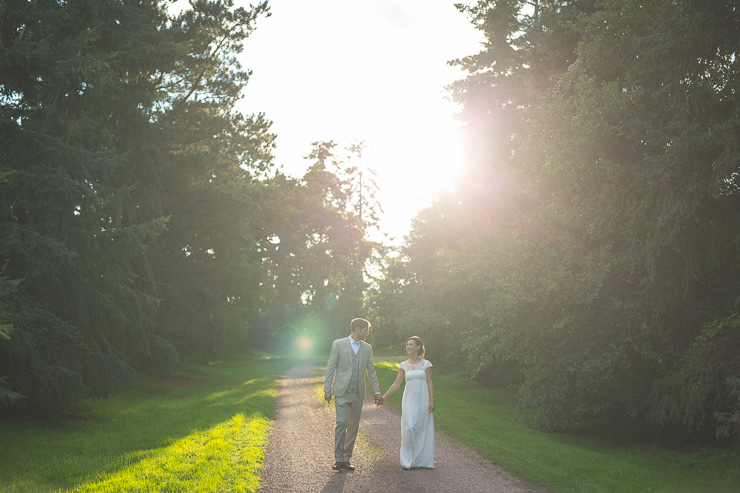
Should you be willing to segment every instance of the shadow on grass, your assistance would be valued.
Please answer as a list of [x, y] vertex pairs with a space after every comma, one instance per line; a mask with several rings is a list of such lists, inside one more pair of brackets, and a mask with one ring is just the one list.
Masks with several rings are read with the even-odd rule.
[[[203, 366], [186, 368], [184, 373], [189, 379], [189, 385], [177, 385], [149, 378], [142, 379], [128, 390], [108, 399], [82, 402], [80, 410], [85, 419], [70, 420], [62, 427], [51, 428], [32, 423], [0, 424], [0, 492], [33, 490], [46, 491], [64, 490], [86, 482], [118, 474], [143, 461], [150, 460], [177, 443], [194, 436], [209, 436], [213, 440], [212, 430], [241, 416], [247, 421], [260, 420], [266, 422], [273, 416], [273, 402], [279, 378], [297, 360], [288, 358], [244, 357]], [[235, 432], [224, 430], [226, 434]]]

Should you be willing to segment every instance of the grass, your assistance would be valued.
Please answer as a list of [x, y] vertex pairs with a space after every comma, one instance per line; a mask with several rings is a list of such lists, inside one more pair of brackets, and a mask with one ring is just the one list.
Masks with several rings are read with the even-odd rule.
[[[448, 375], [436, 370], [434, 378], [436, 408], [435, 413], [435, 427], [478, 450], [487, 458], [521, 479], [547, 488], [554, 493], [633, 493], [637, 492], [668, 493], [740, 493], [740, 461], [737, 452], [713, 450], [689, 454], [648, 446], [617, 446], [593, 440], [578, 439], [568, 436], [540, 432], [526, 425], [529, 415], [514, 407], [514, 393], [502, 390], [481, 388], [462, 375]], [[386, 390], [395, 379], [398, 362], [380, 362], [375, 364], [382, 390]], [[398, 392], [388, 400], [388, 405], [400, 406], [402, 392]]]
[[[0, 424], [0, 493], [70, 492], [255, 492], [259, 487], [259, 477], [279, 376], [299, 360], [266, 356], [240, 358], [189, 369], [175, 384], [153, 379], [143, 379], [127, 391], [108, 399], [82, 402], [75, 419], [61, 419], [41, 424], [28, 422]], [[727, 493], [740, 491], [740, 462], [736, 451], [685, 454], [656, 447], [622, 447], [555, 434], [540, 433], [525, 424], [529, 415], [515, 408], [512, 392], [481, 388], [461, 375], [448, 375], [436, 368], [434, 379], [436, 404], [435, 427], [479, 450], [485, 456], [525, 481], [546, 487], [554, 493], [588, 492]], [[397, 361], [375, 363], [383, 392], [390, 386], [396, 375]], [[401, 391], [390, 398], [388, 405], [400, 406]], [[321, 400], [324, 392], [317, 385], [317, 399]]]
[[400, 357], [405, 355], [398, 353], [400, 352], [396, 349], [379, 348], [373, 347], [373, 354], [374, 358], [387, 357]]
[[226, 492], [230, 491], [253, 492], [259, 488], [259, 477], [278, 379], [297, 360], [265, 357], [244, 357], [205, 366], [188, 368], [184, 378], [173, 384], [154, 379], [143, 379], [130, 389], [108, 399], [82, 402], [76, 419], [59, 420], [41, 425], [35, 423], [3, 423], [0, 428], [0, 492]]

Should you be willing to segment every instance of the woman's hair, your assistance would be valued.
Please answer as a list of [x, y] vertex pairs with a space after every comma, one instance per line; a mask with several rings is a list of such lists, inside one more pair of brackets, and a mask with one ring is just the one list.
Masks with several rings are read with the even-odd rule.
[[425, 347], [423, 342], [420, 337], [416, 336], [412, 336], [407, 339], [408, 340], [413, 340], [416, 346], [418, 346], [418, 354], [420, 358], [424, 358], [425, 354]]

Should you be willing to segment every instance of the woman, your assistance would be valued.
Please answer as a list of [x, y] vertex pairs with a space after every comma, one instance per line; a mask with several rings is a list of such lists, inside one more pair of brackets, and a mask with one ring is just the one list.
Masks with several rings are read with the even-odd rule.
[[435, 408], [431, 369], [432, 365], [429, 361], [424, 359], [425, 349], [422, 340], [416, 336], [412, 336], [407, 340], [406, 349], [409, 359], [400, 364], [397, 378], [382, 398], [386, 399], [398, 390], [405, 375], [406, 382], [402, 402], [402, 415], [400, 461], [402, 468], [407, 470], [413, 468], [434, 468], [434, 429], [433, 412]]

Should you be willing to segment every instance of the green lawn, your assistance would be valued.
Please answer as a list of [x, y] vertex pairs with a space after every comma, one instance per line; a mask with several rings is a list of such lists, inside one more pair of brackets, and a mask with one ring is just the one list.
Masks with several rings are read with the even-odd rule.
[[[83, 402], [76, 418], [40, 424], [0, 424], [0, 492], [253, 492], [258, 490], [260, 469], [279, 376], [299, 360], [267, 356], [238, 358], [190, 369], [175, 384], [144, 378], [132, 388], [109, 399]], [[482, 389], [461, 375], [446, 375], [435, 366], [436, 427], [480, 450], [482, 454], [522, 479], [549, 488], [553, 493], [576, 492], [736, 493], [740, 491], [740, 461], [737, 453], [715, 451], [710, 453], [682, 454], [658, 448], [622, 447], [539, 432], [524, 424], [528, 415], [514, 408], [512, 393], [490, 389]], [[376, 363], [383, 392], [395, 379], [397, 361]], [[400, 405], [401, 392], [389, 399], [389, 405]]]
[[[437, 369], [434, 378], [436, 408], [435, 415], [436, 428], [474, 447], [486, 457], [522, 479], [560, 493], [608, 492], [613, 493], [657, 492], [666, 493], [740, 493], [740, 453], [726, 451], [698, 452], [694, 454], [684, 454], [653, 447], [621, 447], [559, 435], [539, 432], [526, 425], [527, 414], [514, 408], [514, 395], [510, 392], [493, 389], [483, 389], [462, 375], [446, 375]], [[392, 383], [397, 373], [397, 362], [381, 362], [375, 364], [383, 392]], [[400, 406], [402, 391], [389, 398], [389, 405]]]
[[83, 402], [79, 418], [40, 425], [29, 423], [0, 426], [0, 492], [228, 492], [253, 492], [258, 489], [263, 450], [273, 411], [273, 401], [279, 376], [297, 360], [284, 358], [257, 357], [236, 359], [191, 369], [175, 384], [144, 378], [132, 388], [109, 399]]

